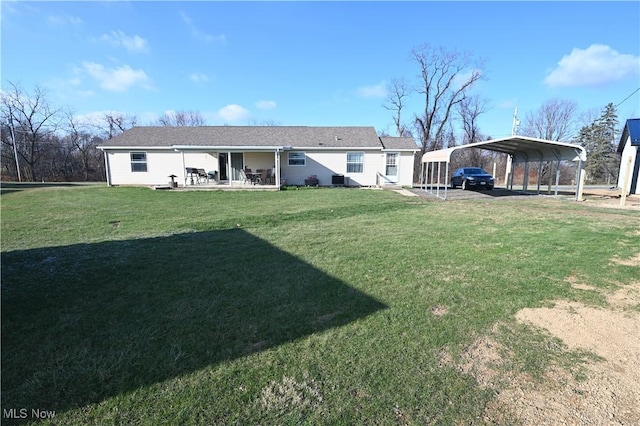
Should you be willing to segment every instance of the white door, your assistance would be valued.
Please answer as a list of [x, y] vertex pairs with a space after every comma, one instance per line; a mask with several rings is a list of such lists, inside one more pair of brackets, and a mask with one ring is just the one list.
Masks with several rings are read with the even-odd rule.
[[394, 184], [398, 182], [398, 162], [399, 154], [397, 153], [387, 152], [386, 155], [385, 167], [385, 171], [386, 183], [392, 183]]

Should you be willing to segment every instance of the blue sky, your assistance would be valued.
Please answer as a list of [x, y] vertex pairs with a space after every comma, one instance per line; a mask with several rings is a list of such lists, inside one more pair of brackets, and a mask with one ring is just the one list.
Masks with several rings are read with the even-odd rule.
[[[12, 81], [29, 93], [36, 86], [46, 89], [50, 104], [71, 109], [80, 117], [100, 116], [110, 111], [136, 115], [140, 125], [150, 124], [166, 111], [198, 111], [210, 125], [241, 125], [274, 122], [283, 125], [370, 125], [381, 131], [393, 132], [391, 113], [383, 107], [387, 86], [394, 77], [415, 81], [419, 69], [410, 59], [410, 50], [424, 43], [450, 50], [466, 51], [485, 61], [484, 78], [473, 91], [485, 99], [489, 109], [479, 120], [481, 133], [496, 138], [510, 135], [514, 108], [518, 108], [520, 119], [552, 98], [576, 101], [581, 112], [600, 111], [610, 102], [617, 106], [620, 120], [640, 116], [640, 2], [457, 2], [173, 2], [169, 1], [51, 2], [1, 1], [2, 88]], [[416, 94], [406, 113], [419, 112], [422, 104]]]

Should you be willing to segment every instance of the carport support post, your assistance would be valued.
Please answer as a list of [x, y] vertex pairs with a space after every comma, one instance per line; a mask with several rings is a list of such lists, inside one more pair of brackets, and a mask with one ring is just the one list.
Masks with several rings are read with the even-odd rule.
[[431, 164], [431, 168], [430, 185], [430, 193], [434, 194], [433, 193], [433, 189], [434, 175], [435, 167], [433, 163], [429, 163]]
[[585, 177], [583, 169], [583, 164], [582, 160], [579, 160], [578, 170], [577, 172], [576, 193], [575, 200], [578, 201], [582, 201], [583, 186]]
[[444, 200], [448, 199], [447, 198], [447, 193], [449, 176], [449, 162], [446, 162], [445, 165], [445, 173], [444, 192]]
[[558, 189], [560, 177], [560, 160], [558, 160], [557, 165], [556, 176], [555, 185], [555, 189], [554, 196], [557, 197], [558, 195]]
[[622, 186], [620, 202], [620, 207], [624, 207], [626, 203], [627, 192], [631, 193], [630, 192], [630, 180], [632, 173], [632, 157], [628, 155], [627, 164], [623, 167], [625, 167], [623, 174]]
[[539, 162], [538, 173], [537, 192], [538, 196], [540, 193], [541, 184], [542, 168], [543, 162], [541, 161]]
[[512, 186], [512, 174], [513, 176], [512, 169], [512, 164], [513, 160], [512, 155], [509, 154], [507, 157], [507, 161], [505, 173], [505, 180], [504, 184], [506, 189], [509, 189], [510, 183], [510, 181]]
[[438, 162], [438, 173], [437, 182], [436, 195], [439, 199], [440, 180], [441, 172], [441, 162]]

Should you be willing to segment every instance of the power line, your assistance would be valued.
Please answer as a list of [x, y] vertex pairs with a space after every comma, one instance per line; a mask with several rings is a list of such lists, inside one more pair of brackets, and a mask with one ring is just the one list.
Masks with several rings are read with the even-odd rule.
[[619, 106], [640, 90], [640, 88], [639, 86], [636, 90], [629, 95], [622, 101], [615, 106], [617, 108]]

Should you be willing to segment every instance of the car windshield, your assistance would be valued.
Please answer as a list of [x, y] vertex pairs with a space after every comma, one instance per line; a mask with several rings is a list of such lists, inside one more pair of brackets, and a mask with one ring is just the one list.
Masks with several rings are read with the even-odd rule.
[[473, 175], [488, 174], [486, 171], [481, 168], [466, 168], [465, 167], [464, 172], [466, 175]]

